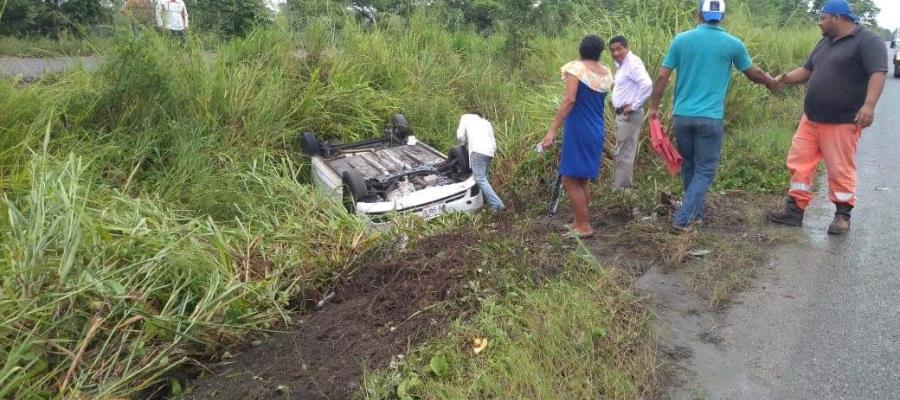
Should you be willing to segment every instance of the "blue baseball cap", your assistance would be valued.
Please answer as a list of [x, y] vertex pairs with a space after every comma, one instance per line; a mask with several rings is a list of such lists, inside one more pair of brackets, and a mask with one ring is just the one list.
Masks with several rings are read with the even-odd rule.
[[704, 21], [707, 22], [716, 21], [720, 21], [724, 18], [725, 10], [725, 0], [700, 0], [700, 12]]
[[853, 13], [852, 6], [845, 0], [828, 0], [824, 5], [821, 10], [818, 11], [819, 14], [827, 14], [842, 15], [846, 17], [855, 22], [857, 22], [861, 19]]

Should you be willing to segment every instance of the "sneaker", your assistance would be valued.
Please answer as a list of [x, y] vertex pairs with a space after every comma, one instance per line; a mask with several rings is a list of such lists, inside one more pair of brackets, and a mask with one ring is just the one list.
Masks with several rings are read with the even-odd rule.
[[847, 233], [850, 229], [850, 216], [843, 214], [836, 214], [831, 224], [830, 224], [827, 233], [833, 235], [841, 235]]
[[670, 230], [672, 234], [685, 234], [691, 232], [691, 228], [690, 225], [688, 225], [684, 226], [673, 223]]
[[792, 197], [788, 197], [782, 209], [766, 211], [767, 219], [773, 222], [791, 226], [801, 226], [802, 224], [804, 214], [804, 210], [796, 206], [796, 202]]

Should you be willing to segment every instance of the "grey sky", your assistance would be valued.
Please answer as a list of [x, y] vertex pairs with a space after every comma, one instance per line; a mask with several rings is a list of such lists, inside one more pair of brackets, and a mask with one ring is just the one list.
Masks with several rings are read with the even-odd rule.
[[900, 1], [896, 0], [873, 0], [881, 10], [878, 19], [879, 25], [883, 27], [892, 29], [900, 27]]

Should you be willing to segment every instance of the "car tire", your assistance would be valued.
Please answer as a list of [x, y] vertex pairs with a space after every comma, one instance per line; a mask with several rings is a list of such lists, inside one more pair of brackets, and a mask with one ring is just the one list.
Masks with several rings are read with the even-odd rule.
[[406, 117], [402, 114], [395, 114], [391, 119], [387, 132], [389, 141], [394, 144], [403, 144], [411, 134], [411, 128]]
[[471, 174], [471, 170], [469, 160], [469, 156], [467, 148], [464, 146], [455, 146], [450, 149], [449, 155], [448, 153], [449, 158], [455, 161], [455, 168], [458, 173], [465, 174]]
[[321, 147], [319, 142], [314, 133], [310, 132], [304, 132], [298, 137], [298, 141], [301, 149], [304, 154], [311, 157], [316, 156], [321, 156], [322, 154]]
[[345, 171], [342, 175], [342, 183], [343, 187], [342, 194], [342, 202], [348, 212], [354, 213], [356, 209], [356, 202], [369, 198], [369, 192], [365, 182], [361, 176], [356, 171]]

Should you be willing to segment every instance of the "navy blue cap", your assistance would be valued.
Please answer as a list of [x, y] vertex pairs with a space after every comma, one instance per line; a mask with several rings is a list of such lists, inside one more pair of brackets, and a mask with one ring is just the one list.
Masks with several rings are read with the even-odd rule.
[[846, 17], [850, 19], [855, 22], [857, 22], [861, 19], [856, 15], [854, 14], [851, 5], [845, 0], [828, 0], [824, 5], [821, 10], [819, 10], [818, 14], [828, 14], [841, 15]]
[[700, 0], [700, 12], [704, 21], [707, 22], [716, 21], [720, 21], [724, 18], [725, 8], [725, 0]]

